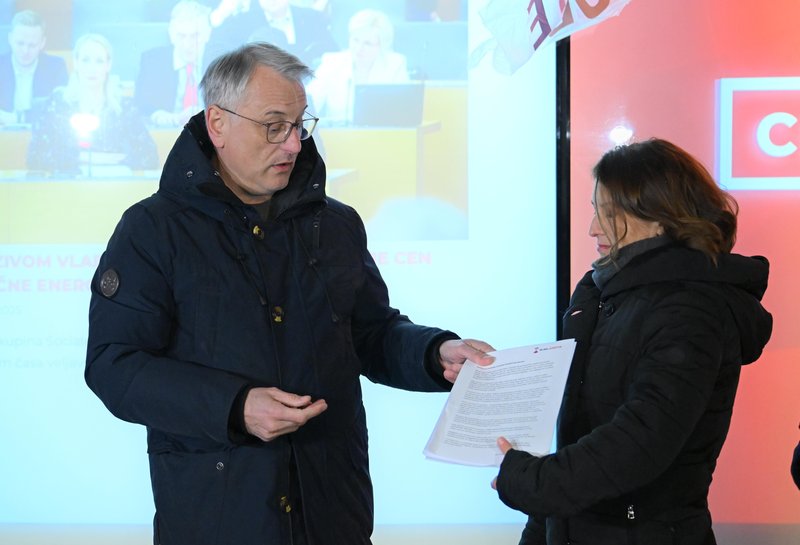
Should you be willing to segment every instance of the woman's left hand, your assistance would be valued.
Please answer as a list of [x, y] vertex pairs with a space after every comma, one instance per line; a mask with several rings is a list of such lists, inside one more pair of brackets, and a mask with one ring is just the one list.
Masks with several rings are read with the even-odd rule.
[[[512, 444], [504, 437], [499, 437], [497, 440], [497, 444], [501, 451], [504, 455], [513, 448]], [[497, 477], [495, 477], [491, 484], [492, 488], [496, 490]]]

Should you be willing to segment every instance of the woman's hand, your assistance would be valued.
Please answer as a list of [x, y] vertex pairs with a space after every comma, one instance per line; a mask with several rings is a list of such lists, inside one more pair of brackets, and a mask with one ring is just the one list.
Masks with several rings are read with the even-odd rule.
[[[504, 437], [499, 437], [497, 440], [497, 444], [499, 448], [504, 455], [513, 448], [512, 444]], [[496, 490], [497, 477], [495, 477], [491, 484], [492, 488]]]

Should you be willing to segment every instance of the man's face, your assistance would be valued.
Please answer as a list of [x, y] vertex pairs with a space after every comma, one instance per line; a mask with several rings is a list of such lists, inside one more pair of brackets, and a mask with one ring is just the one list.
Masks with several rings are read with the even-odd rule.
[[169, 30], [170, 39], [179, 58], [186, 62], [196, 62], [199, 57], [210, 37], [210, 29], [207, 25], [199, 23], [195, 21], [185, 21], [175, 20], [170, 23]]
[[18, 25], [12, 29], [8, 37], [9, 42], [13, 56], [17, 63], [23, 66], [29, 66], [34, 63], [45, 46], [45, 39], [43, 29], [38, 26], [32, 26]]
[[[213, 104], [206, 113], [210, 136], [216, 148], [220, 173], [225, 184], [246, 204], [257, 204], [269, 200], [274, 193], [286, 187], [301, 145], [297, 129], [292, 129], [286, 142], [279, 144], [268, 143], [266, 137], [266, 127], [223, 110]], [[262, 123], [283, 121], [298, 122], [303, 118], [307, 103], [305, 91], [301, 84], [286, 79], [270, 68], [259, 66], [253, 74], [240, 103], [225, 106], [237, 113]]]

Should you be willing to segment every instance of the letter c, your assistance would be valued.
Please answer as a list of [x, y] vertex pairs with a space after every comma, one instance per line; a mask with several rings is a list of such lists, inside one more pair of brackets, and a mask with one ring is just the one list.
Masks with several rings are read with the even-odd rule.
[[773, 127], [780, 124], [784, 125], [790, 128], [796, 124], [798, 120], [794, 115], [784, 112], [774, 112], [764, 117], [758, 125], [757, 130], [756, 137], [758, 145], [763, 152], [773, 157], [786, 157], [796, 152], [798, 148], [794, 143], [790, 142], [780, 145], [775, 144], [770, 137], [770, 132]]

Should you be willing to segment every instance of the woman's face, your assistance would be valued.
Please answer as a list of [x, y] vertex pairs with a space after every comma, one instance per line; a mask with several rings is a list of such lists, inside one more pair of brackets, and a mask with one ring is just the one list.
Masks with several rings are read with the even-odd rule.
[[108, 52], [102, 44], [94, 41], [87, 41], [81, 47], [75, 56], [74, 65], [74, 69], [81, 83], [87, 86], [102, 86], [105, 84], [111, 65]]
[[654, 237], [663, 234], [663, 229], [658, 222], [641, 219], [625, 212], [615, 212], [607, 189], [601, 184], [597, 182], [594, 194], [595, 196], [593, 204], [595, 211], [590, 224], [589, 235], [596, 239], [598, 253], [602, 256], [607, 256], [615, 243], [619, 248], [640, 240]]
[[349, 41], [349, 45], [355, 63], [367, 67], [371, 66], [381, 52], [381, 42], [379, 32], [373, 28], [363, 28], [351, 33]]

